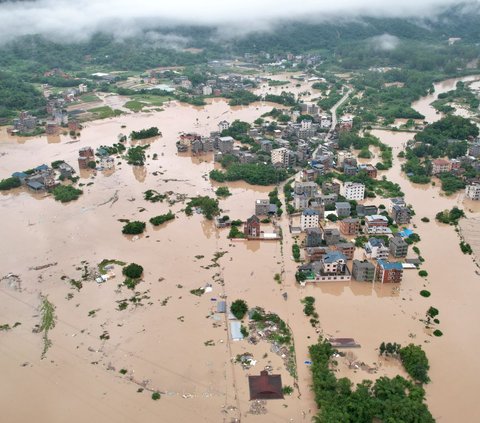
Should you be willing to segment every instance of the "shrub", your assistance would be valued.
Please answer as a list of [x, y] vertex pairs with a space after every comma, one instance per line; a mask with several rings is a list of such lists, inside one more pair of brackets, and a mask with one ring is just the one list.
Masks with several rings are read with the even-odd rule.
[[156, 216], [150, 219], [150, 223], [155, 226], [158, 226], [170, 220], [171, 220], [175, 219], [175, 216], [170, 210], [167, 214]]
[[426, 223], [430, 222], [430, 219], [427, 217], [423, 217], [421, 220], [421, 221]]
[[151, 395], [152, 400], [156, 400], [155, 401], [160, 399], [161, 397], [160, 393], [159, 392], [156, 392], [152, 393], [152, 397]]
[[83, 191], [74, 187], [70, 185], [65, 186], [60, 184], [59, 186], [55, 187], [52, 192], [56, 201], [59, 201], [63, 203], [69, 202], [77, 199], [83, 192]]
[[437, 331], [436, 329], [433, 333], [433, 335], [439, 337], [443, 335], [443, 332], [442, 331], [437, 329]]
[[428, 276], [428, 272], [424, 270], [421, 270], [418, 272], [419, 276], [423, 277], [427, 277]]
[[286, 385], [288, 386], [283, 386], [282, 389], [282, 393], [285, 395], [291, 395], [293, 393], [294, 389], [290, 386]]
[[9, 177], [11, 178], [7, 178], [0, 181], [0, 191], [4, 190], [8, 190], [21, 186], [21, 182], [19, 178], [17, 177]]
[[135, 235], [136, 234], [140, 234], [144, 232], [146, 225], [144, 222], [138, 221], [133, 221], [126, 223], [123, 228], [122, 231], [123, 234], [131, 234]]
[[215, 194], [219, 197], [227, 197], [231, 195], [232, 195], [228, 188], [229, 187], [219, 187], [215, 192]]
[[292, 251], [293, 257], [295, 261], [299, 261], [300, 259], [300, 246], [299, 248], [298, 244], [293, 244], [292, 247]]
[[429, 379], [428, 375], [429, 365], [428, 360], [425, 353], [420, 346], [411, 344], [406, 347], [402, 348], [399, 350], [401, 360], [408, 374], [414, 379], [422, 383], [428, 383], [430, 379]]
[[248, 306], [246, 302], [243, 300], [239, 299], [234, 301], [231, 305], [230, 309], [232, 313], [236, 318], [240, 320], [244, 317], [248, 310]]
[[431, 293], [427, 290], [421, 290], [420, 293], [420, 295], [426, 298], [430, 297]]
[[140, 278], [144, 270], [142, 266], [135, 263], [132, 263], [127, 266], [123, 268], [122, 273], [129, 278], [136, 279]]

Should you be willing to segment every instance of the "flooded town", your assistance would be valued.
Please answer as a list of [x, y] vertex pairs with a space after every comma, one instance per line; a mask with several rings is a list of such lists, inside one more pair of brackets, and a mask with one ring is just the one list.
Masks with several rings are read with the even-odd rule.
[[35, 81], [41, 107], [21, 107], [15, 115], [0, 117], [0, 210], [3, 220], [0, 250], [0, 366], [3, 375], [0, 401], [5, 422], [161, 421], [250, 422], [431, 422], [478, 421], [480, 414], [475, 398], [480, 366], [475, 356], [480, 343], [477, 299], [480, 295], [480, 75], [477, 49], [454, 69], [419, 83], [421, 72], [397, 65], [335, 68], [324, 53], [252, 53], [198, 64], [146, 67], [141, 71], [107, 70], [91, 61], [81, 74], [60, 66], [47, 68]]

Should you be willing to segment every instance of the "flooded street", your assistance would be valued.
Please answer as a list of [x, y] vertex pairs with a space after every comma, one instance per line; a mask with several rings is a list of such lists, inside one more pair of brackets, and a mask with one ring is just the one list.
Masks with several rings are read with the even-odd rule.
[[[157, 125], [163, 136], [152, 140], [145, 167], [132, 167], [119, 157], [112, 172], [81, 171], [84, 194], [70, 204], [61, 204], [49, 196], [28, 192], [23, 188], [0, 194], [0, 211], [4, 222], [0, 252], [0, 279], [11, 272], [21, 279], [19, 287], [0, 280], [0, 324], [20, 322], [20, 326], [2, 333], [0, 369], [3, 376], [0, 399], [5, 422], [43, 421], [101, 422], [174, 421], [230, 422], [232, 418], [265, 422], [309, 422], [315, 413], [307, 349], [319, 336], [303, 313], [300, 299], [312, 294], [324, 336], [354, 337], [362, 346], [354, 351], [359, 361], [379, 368], [376, 374], [350, 369], [341, 358], [338, 376], [347, 376], [354, 381], [404, 373], [398, 362], [379, 359], [377, 348], [382, 341], [422, 344], [430, 361], [432, 382], [426, 386], [428, 404], [434, 417], [443, 422], [455, 422], [461, 409], [464, 422], [477, 422], [480, 411], [475, 399], [480, 364], [475, 356], [480, 342], [480, 329], [473, 323], [479, 320], [480, 277], [471, 257], [461, 253], [455, 228], [435, 223], [436, 212], [463, 203], [463, 194], [447, 197], [440, 194], [438, 186], [411, 184], [402, 173], [397, 154], [414, 134], [376, 130], [371, 132], [393, 148], [393, 168], [383, 173], [390, 181], [398, 182], [416, 213], [411, 224], [421, 236], [420, 248], [429, 276], [424, 280], [415, 270], [406, 271], [401, 286], [360, 283], [325, 283], [300, 289], [295, 280], [296, 263], [291, 258], [293, 240], [288, 231], [289, 217], [285, 215], [279, 220], [284, 236], [283, 242], [228, 241], [228, 229], [218, 229], [199, 214], [185, 215], [182, 201], [151, 203], [142, 198], [147, 189], [190, 196], [211, 195], [220, 184], [209, 182], [208, 173], [214, 167], [211, 155], [194, 157], [176, 152], [178, 133], [193, 131], [206, 136], [222, 119], [252, 121], [275, 106], [264, 102], [230, 108], [224, 100], [216, 99], [203, 108], [172, 102], [165, 105], [163, 112], [129, 114], [116, 118], [88, 123], [77, 141], [65, 135], [17, 140], [0, 131], [0, 165], [2, 176], [61, 159], [76, 167], [79, 147], [116, 144], [118, 135]], [[290, 327], [294, 335], [299, 389], [283, 400], [267, 402], [267, 414], [259, 416], [248, 413], [250, 406], [247, 375], [258, 374], [267, 364], [282, 375], [283, 384], [294, 387], [295, 380], [287, 371], [282, 360], [264, 340], [255, 345], [230, 341], [226, 321], [210, 318], [223, 295], [229, 302], [242, 297], [250, 307], [259, 306], [278, 314]], [[135, 293], [123, 285], [120, 266], [114, 266], [116, 277], [101, 285], [89, 280], [77, 291], [68, 281], [81, 279], [82, 273], [97, 266], [104, 258], [138, 263], [144, 267], [144, 280], [136, 288], [140, 302], [129, 301]], [[254, 213], [254, 200], [266, 197], [273, 187], [251, 186], [242, 182], [226, 183], [233, 195], [219, 201], [221, 209], [233, 219], [246, 219]], [[57, 325], [50, 333], [52, 343], [45, 360], [40, 359], [43, 343], [41, 335], [31, 332], [40, 319], [40, 295], [47, 296], [56, 307]], [[122, 235], [122, 219], [146, 221], [171, 210], [177, 218], [156, 228], [147, 222], [147, 231], [138, 238]], [[438, 308], [442, 338], [431, 337], [421, 321], [430, 305]], [[429, 104], [435, 97], [422, 99], [413, 105], [431, 121], [439, 118]], [[247, 371], [231, 360], [246, 351], [253, 354], [257, 364]], [[211, 283], [212, 291], [198, 297], [190, 292]], [[454, 88], [454, 79], [438, 86], [439, 93]], [[478, 205], [468, 203], [469, 216], [480, 211]], [[160, 401], [151, 400], [153, 390], [163, 393]], [[271, 92], [292, 91], [290, 87], [272, 87]], [[420, 297], [421, 289], [429, 289], [431, 298]], [[126, 310], [118, 310], [122, 300], [128, 303]], [[282, 283], [275, 282], [274, 274], [281, 273]], [[227, 252], [214, 262], [216, 252]], [[421, 217], [429, 217], [430, 223], [422, 223]]]

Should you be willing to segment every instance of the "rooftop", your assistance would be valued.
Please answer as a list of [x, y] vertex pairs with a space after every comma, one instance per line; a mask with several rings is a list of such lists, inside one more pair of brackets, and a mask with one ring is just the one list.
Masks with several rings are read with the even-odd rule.
[[386, 270], [403, 270], [403, 267], [401, 263], [397, 262], [390, 262], [382, 260], [378, 260], [377, 262], [379, 266]]
[[250, 400], [260, 400], [279, 399], [283, 399], [281, 375], [269, 375], [267, 371], [263, 369], [259, 376], [249, 376]]
[[310, 216], [319, 215], [319, 212], [315, 210], [311, 209], [305, 209], [302, 213], [302, 215], [306, 216]]
[[340, 260], [347, 261], [347, 259], [345, 255], [337, 251], [330, 251], [332, 252], [328, 252], [323, 258], [323, 262], [326, 263], [332, 263]]

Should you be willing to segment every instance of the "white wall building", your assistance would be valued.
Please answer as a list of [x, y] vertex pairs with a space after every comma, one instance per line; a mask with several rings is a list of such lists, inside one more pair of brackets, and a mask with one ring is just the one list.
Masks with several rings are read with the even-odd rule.
[[304, 231], [309, 228], [318, 228], [319, 226], [319, 212], [315, 210], [309, 209], [305, 209], [302, 213], [300, 222], [301, 230]]
[[359, 183], [349, 182], [345, 182], [343, 186], [342, 195], [348, 200], [355, 200], [359, 201], [364, 199], [365, 191], [365, 187], [363, 184]]
[[480, 183], [474, 183], [472, 184], [467, 186], [466, 189], [466, 196], [472, 200], [480, 200]]
[[224, 121], [219, 122], [218, 126], [219, 132], [221, 132], [225, 130], [228, 130], [230, 125], [228, 121], [222, 120]]

